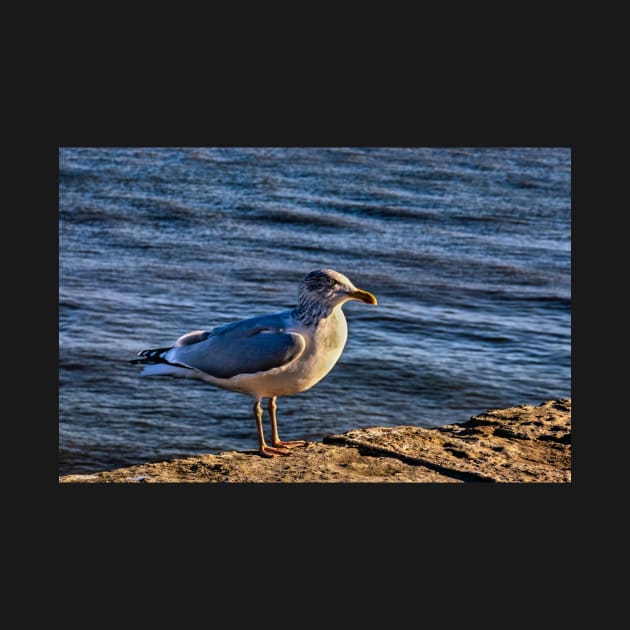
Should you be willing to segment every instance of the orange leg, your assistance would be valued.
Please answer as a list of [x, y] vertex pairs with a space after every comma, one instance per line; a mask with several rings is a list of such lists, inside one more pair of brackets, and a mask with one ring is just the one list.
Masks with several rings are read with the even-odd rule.
[[290, 441], [281, 441], [278, 434], [276, 412], [277, 406], [276, 401], [276, 397], [270, 397], [268, 404], [268, 409], [271, 421], [272, 435], [272, 445], [275, 447], [282, 447], [291, 448], [299, 446], [306, 446], [306, 442], [302, 440]]
[[286, 455], [290, 452], [285, 448], [277, 448], [277, 446], [282, 446], [274, 443], [274, 447], [270, 447], [265, 443], [262, 421], [263, 412], [260, 404], [260, 400], [256, 400], [253, 407], [254, 414], [256, 419], [259, 442], [259, 451], [262, 456], [267, 457], [273, 457], [277, 455]]

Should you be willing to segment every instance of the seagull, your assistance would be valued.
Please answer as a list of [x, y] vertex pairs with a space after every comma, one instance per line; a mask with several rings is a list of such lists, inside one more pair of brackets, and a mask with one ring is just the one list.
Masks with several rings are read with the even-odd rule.
[[[131, 363], [144, 365], [140, 376], [168, 376], [197, 379], [224, 389], [249, 395], [254, 398], [253, 410], [257, 427], [260, 455], [266, 457], [289, 454], [290, 448], [307, 445], [304, 440], [284, 441], [279, 438], [276, 418], [277, 398], [306, 391], [326, 376], [339, 360], [347, 340], [347, 323], [341, 307], [350, 300], [358, 300], [375, 306], [378, 300], [372, 293], [359, 289], [344, 275], [334, 270], [326, 268], [310, 272], [299, 285], [297, 306], [293, 309], [249, 318], [213, 328], [208, 331], [195, 331], [184, 334], [170, 347], [141, 350]], [[266, 443], [262, 424], [263, 413], [261, 402], [268, 397], [268, 410], [271, 426], [271, 447]]]

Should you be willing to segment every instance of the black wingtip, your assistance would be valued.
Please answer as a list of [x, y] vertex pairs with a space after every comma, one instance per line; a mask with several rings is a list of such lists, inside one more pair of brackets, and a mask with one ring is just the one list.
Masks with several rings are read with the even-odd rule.
[[163, 347], [165, 348], [149, 349], [145, 349], [138, 352], [137, 355], [142, 358], [130, 360], [130, 363], [135, 364], [169, 363], [162, 355], [172, 348], [170, 347]]

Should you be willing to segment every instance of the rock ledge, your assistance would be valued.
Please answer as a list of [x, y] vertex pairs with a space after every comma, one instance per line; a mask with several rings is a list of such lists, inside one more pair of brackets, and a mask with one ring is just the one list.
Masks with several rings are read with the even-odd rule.
[[428, 429], [404, 425], [391, 427], [368, 427], [326, 437], [322, 442], [309, 443], [306, 447], [293, 449], [289, 456], [270, 459], [259, 457], [256, 450], [241, 452], [232, 451], [139, 465], [91, 474], [71, 474], [58, 477], [60, 483], [165, 483], [338, 482], [552, 482], [571, 482], [571, 399], [557, 399], [536, 406], [526, 405], [485, 412], [465, 422]]

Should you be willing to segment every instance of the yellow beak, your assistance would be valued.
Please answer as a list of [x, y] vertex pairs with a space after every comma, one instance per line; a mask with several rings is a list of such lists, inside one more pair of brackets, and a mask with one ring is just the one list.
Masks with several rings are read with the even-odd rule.
[[376, 305], [377, 301], [376, 297], [370, 292], [357, 289], [356, 291], [349, 292], [348, 295], [352, 298], [357, 299], [365, 303], [370, 304]]

